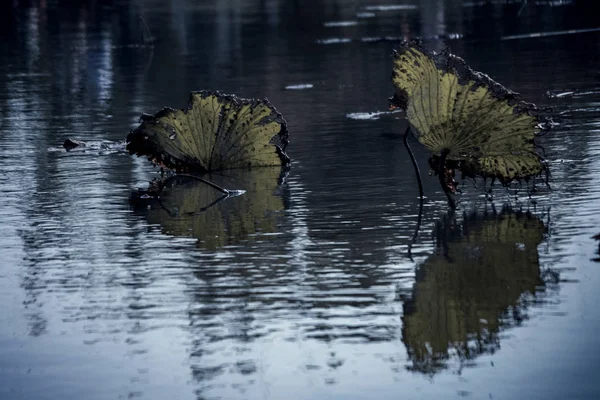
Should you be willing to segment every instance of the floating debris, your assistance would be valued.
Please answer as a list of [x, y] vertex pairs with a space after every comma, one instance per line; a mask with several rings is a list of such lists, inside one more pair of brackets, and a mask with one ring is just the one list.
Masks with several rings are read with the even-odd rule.
[[358, 21], [333, 21], [329, 22], [325, 22], [323, 25], [326, 27], [343, 27], [354, 26], [358, 25]]
[[557, 6], [573, 5], [575, 1], [571, 0], [537, 0], [533, 2], [537, 5], [547, 5], [552, 7]]
[[18, 78], [30, 78], [49, 77], [53, 75], [49, 73], [40, 73], [26, 72], [22, 72], [20, 73], [8, 73], [7, 72], [6, 77], [11, 79]]
[[[375, 36], [373, 37], [363, 37], [359, 40], [364, 43], [390, 42], [401, 42], [405, 40], [405, 37], [397, 36]], [[437, 40], [441, 39], [452, 40], [462, 39], [464, 35], [457, 33], [447, 33], [449, 34], [427, 36], [421, 38], [424, 40]]]
[[391, 36], [387, 36], [383, 37], [379, 36], [374, 36], [376, 37], [363, 37], [361, 38], [361, 42], [365, 43], [386, 42], [396, 42], [404, 40], [404, 38], [403, 37]]
[[299, 84], [289, 85], [284, 88], [287, 90], [302, 90], [309, 89], [313, 88], [314, 85], [309, 83], [305, 84]]
[[575, 91], [574, 97], [581, 97], [593, 95], [599, 95], [600, 93], [600, 89], [590, 89], [588, 90], [579, 90]]
[[[517, 4], [526, 5], [528, 2], [528, 0], [483, 0], [479, 1], [464, 2], [462, 7], [475, 7], [487, 5], [504, 5]], [[550, 7], [571, 5], [575, 4], [573, 0], [529, 0], [533, 5], [540, 6], [550, 6]]]
[[444, 35], [439, 35], [438, 38], [444, 38], [452, 40], [455, 40], [460, 39], [464, 37], [464, 35], [460, 33], [448, 33]]
[[358, 12], [356, 15], [357, 18], [363, 19], [372, 18], [376, 16], [376, 14], [372, 12]]
[[387, 11], [408, 10], [413, 10], [418, 8], [417, 5], [398, 4], [396, 5], [384, 5], [366, 6], [364, 9], [368, 11]]
[[64, 141], [63, 146], [66, 150], [67, 151], [71, 151], [75, 149], [82, 149], [88, 146], [85, 142], [79, 140], [68, 138]]
[[[63, 143], [62, 147], [68, 152], [88, 152], [98, 154], [107, 154], [121, 152], [126, 152], [126, 141], [117, 141], [117, 142], [105, 140], [99, 141], [83, 141], [71, 138], [67, 138]], [[62, 151], [60, 148], [50, 148], [49, 151]]]
[[549, 90], [545, 93], [548, 98], [556, 98], [573, 97], [573, 95], [577, 92], [575, 91], [551, 91]]
[[316, 43], [325, 45], [334, 44], [349, 43], [353, 40], [349, 38], [329, 38], [327, 39], [320, 39], [316, 41]]
[[359, 120], [378, 120], [383, 115], [388, 115], [395, 114], [401, 112], [401, 110], [392, 110], [390, 111], [365, 112], [363, 112], [346, 114], [346, 117], [350, 119]]
[[596, 27], [598, 28], [579, 29], [558, 31], [540, 32], [531, 33], [525, 34], [514, 35], [502, 36], [499, 40], [508, 40], [521, 39], [534, 38], [555, 36], [576, 34], [594, 32], [600, 32], [600, 27]]

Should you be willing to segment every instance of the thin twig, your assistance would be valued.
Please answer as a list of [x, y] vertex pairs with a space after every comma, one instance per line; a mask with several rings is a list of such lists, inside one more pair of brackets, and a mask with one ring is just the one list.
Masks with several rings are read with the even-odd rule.
[[194, 175], [188, 174], [176, 174], [168, 178], [163, 182], [162, 183], [159, 190], [159, 194], [168, 182], [178, 177], [185, 177], [195, 179], [200, 181], [227, 195], [231, 195], [231, 191], [221, 187], [214, 183]]
[[524, 1], [519, 11], [518, 12], [517, 16], [520, 16], [522, 12], [527, 5], [527, 0], [524, 0]]
[[[153, 41], [153, 37], [148, 26], [145, 21], [143, 17], [140, 14], [139, 18], [141, 21], [146, 30], [147, 33], [150, 40], [150, 45], [153, 49], [154, 46]], [[142, 34], [142, 43], [145, 45], [147, 42]]]
[[415, 158], [408, 143], [408, 138], [410, 131], [410, 125], [406, 130], [403, 139], [404, 144], [408, 152], [412, 162], [418, 182], [420, 199], [421, 203], [423, 202], [424, 193], [422, 181], [419, 167]]

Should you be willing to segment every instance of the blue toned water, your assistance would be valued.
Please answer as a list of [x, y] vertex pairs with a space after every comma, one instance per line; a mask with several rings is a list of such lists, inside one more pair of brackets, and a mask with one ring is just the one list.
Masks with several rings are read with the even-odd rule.
[[[590, 237], [600, 232], [600, 33], [592, 32], [506, 40], [501, 37], [598, 28], [596, 20], [581, 2], [551, 6], [537, 2], [483, 5], [464, 1], [217, 1], [104, 1], [4, 2], [0, 7], [0, 161], [2, 197], [0, 210], [0, 400], [8, 399], [414, 399], [599, 399], [600, 335], [598, 243]], [[403, 147], [401, 114], [387, 112], [387, 99], [391, 94], [391, 51], [401, 37], [427, 36], [426, 46], [438, 50], [447, 45], [477, 68], [531, 100], [554, 108], [555, 129], [541, 140], [551, 168], [550, 191], [542, 188], [532, 199], [496, 188], [493, 203], [486, 200], [484, 190], [467, 183], [457, 212], [450, 215], [436, 179], [425, 179], [426, 200], [419, 235], [411, 247], [419, 206], [413, 169]], [[123, 140], [142, 112], [154, 112], [164, 106], [183, 107], [190, 90], [218, 89], [245, 97], [267, 97], [289, 122], [291, 170], [286, 177], [273, 169], [214, 178], [217, 182], [247, 192], [200, 211], [218, 197], [198, 182], [182, 181], [169, 188], [162, 203], [134, 209], [129, 203], [131, 193], [158, 175], [146, 159], [98, 149], [66, 153], [60, 146], [68, 136], [93, 143]], [[140, 37], [148, 38], [138, 16], [142, 15], [154, 38], [154, 49], [142, 45]], [[428, 153], [415, 142], [413, 148], [425, 173]], [[574, 94], [548, 98], [545, 92]]]

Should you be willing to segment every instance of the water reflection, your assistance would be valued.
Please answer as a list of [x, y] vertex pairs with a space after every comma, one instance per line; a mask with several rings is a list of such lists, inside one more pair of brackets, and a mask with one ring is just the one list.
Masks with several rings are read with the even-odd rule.
[[[501, 36], [598, 27], [595, 14], [573, 6], [547, 7], [528, 5], [518, 17], [520, 3], [464, 6], [468, 1], [311, 0], [307, 2], [240, 0], [218, 2], [95, 0], [85, 2], [20, 0], [0, 2], [0, 119], [0, 166], [4, 174], [0, 230], [2, 254], [0, 273], [0, 398], [218, 398], [231, 399], [286, 398], [394, 398], [397, 394], [418, 392], [421, 398], [447, 398], [459, 390], [472, 391], [472, 398], [488, 398], [488, 392], [511, 398], [538, 398], [551, 391], [549, 398], [597, 398], [598, 334], [598, 264], [590, 262], [597, 248], [600, 163], [597, 33], [500, 42]], [[501, 217], [478, 214], [473, 222], [444, 221], [437, 230], [454, 262], [449, 265], [440, 239], [436, 255], [430, 256], [433, 243], [422, 233], [412, 252], [422, 263], [412, 299], [405, 304], [394, 296], [399, 289], [411, 294], [415, 266], [405, 256], [416, 218], [415, 179], [398, 134], [403, 131], [394, 114], [373, 118], [367, 113], [386, 109], [393, 41], [417, 35], [440, 37], [427, 43], [433, 50], [448, 45], [478, 68], [537, 102], [547, 90], [574, 95], [549, 99], [560, 117], [557, 130], [543, 139], [552, 167], [552, 194], [539, 199], [552, 205], [551, 240], [539, 247], [542, 266], [525, 238], [504, 244], [485, 241], [482, 229], [502, 225]], [[165, 192], [164, 206], [131, 212], [127, 200], [131, 190], [155, 176], [147, 160], [118, 154], [47, 152], [71, 136], [90, 143], [123, 140], [141, 113], [180, 103], [191, 89], [219, 89], [249, 97], [268, 97], [289, 121], [294, 166], [287, 185], [277, 186], [278, 172], [254, 189], [243, 180], [222, 179], [220, 185], [249, 192], [200, 213], [199, 209], [220, 195], [193, 181], [178, 181]], [[464, 364], [502, 344], [493, 372], [483, 363], [469, 370], [469, 380], [441, 373], [431, 383], [405, 369], [437, 371], [457, 360]], [[435, 181], [425, 181], [429, 195], [422, 229], [431, 229], [442, 198]], [[560, 297], [530, 293], [549, 287], [539, 272], [549, 267], [561, 273]], [[514, 266], [479, 266], [472, 258], [492, 262], [491, 249], [517, 251]], [[142, 48], [140, 14], [155, 37], [155, 52]], [[536, 218], [509, 212], [503, 217], [538, 232]], [[413, 9], [367, 11], [366, 6], [416, 4]], [[504, 339], [505, 329], [518, 323], [526, 311], [531, 320]], [[318, 46], [316, 39], [349, 38], [352, 42]], [[352, 25], [324, 26], [328, 21], [358, 21]], [[498, 276], [519, 266], [518, 277]], [[460, 252], [475, 247], [471, 259]], [[531, 299], [545, 307], [527, 307]], [[456, 32], [465, 39], [448, 41]], [[401, 335], [410, 351], [408, 362]], [[359, 120], [344, 117], [357, 112]]]
[[[600, 242], [596, 251], [596, 253], [599, 257], [594, 258], [593, 261], [600, 262]], [[593, 239], [599, 241], [600, 241], [600, 233], [598, 234], [593, 236]]]
[[229, 171], [222, 175], [211, 176], [210, 180], [227, 189], [242, 189], [247, 192], [240, 196], [223, 200], [222, 194], [204, 183], [184, 177], [173, 180], [164, 188], [159, 200], [150, 200], [145, 208], [137, 204], [137, 212], [145, 215], [150, 224], [159, 225], [162, 233], [176, 236], [191, 237], [198, 240], [197, 246], [213, 250], [231, 244], [237, 243], [258, 233], [265, 234], [274, 233], [277, 229], [277, 222], [284, 209], [284, 201], [282, 195], [284, 189], [286, 172], [279, 168], [256, 168], [252, 170], [239, 170]]
[[502, 328], [519, 325], [526, 316], [528, 300], [544, 290], [544, 281], [540, 275], [538, 246], [543, 240], [546, 229], [545, 224], [535, 215], [506, 208], [500, 212], [464, 214], [462, 222], [455, 216], [446, 217], [435, 227], [436, 251], [418, 266], [412, 298], [404, 304], [403, 337], [412, 365], [410, 369], [425, 373], [432, 374], [446, 367], [446, 362], [452, 358], [457, 358], [461, 366], [483, 353], [493, 353], [500, 348], [500, 332]]

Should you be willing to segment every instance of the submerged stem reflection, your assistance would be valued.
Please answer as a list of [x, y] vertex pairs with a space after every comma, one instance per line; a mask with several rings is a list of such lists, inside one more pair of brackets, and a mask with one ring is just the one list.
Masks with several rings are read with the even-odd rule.
[[279, 168], [257, 168], [252, 170], [233, 170], [227, 172], [228, 176], [214, 175], [210, 177], [211, 181], [218, 182], [221, 186], [230, 185], [237, 188], [243, 188], [246, 192], [243, 196], [235, 197], [224, 195], [213, 187], [206, 185], [203, 181], [191, 180], [186, 177], [182, 180], [173, 178], [161, 191], [160, 199], [151, 199], [146, 207], [140, 207], [135, 210], [144, 215], [150, 223], [160, 225], [162, 233], [171, 235], [197, 238], [199, 247], [213, 250], [246, 238], [255, 233], [270, 233], [276, 231], [277, 221], [284, 208], [283, 199], [277, 192], [287, 173]]

